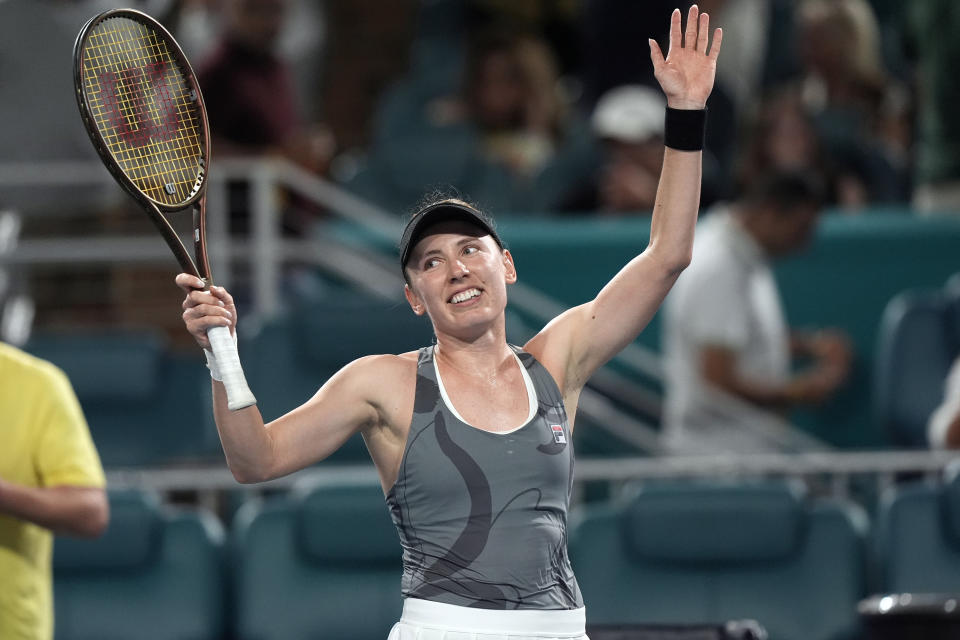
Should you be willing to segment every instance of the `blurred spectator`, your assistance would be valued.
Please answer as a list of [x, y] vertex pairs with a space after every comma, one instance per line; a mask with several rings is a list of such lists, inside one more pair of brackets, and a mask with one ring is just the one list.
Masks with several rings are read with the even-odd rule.
[[486, 29], [472, 37], [458, 88], [438, 91], [422, 64], [415, 65], [406, 79], [385, 96], [376, 119], [375, 134], [365, 166], [350, 183], [349, 187], [389, 208], [402, 209], [421, 194], [425, 185], [447, 185], [489, 207], [508, 212], [548, 212], [555, 209], [567, 191], [595, 167], [595, 142], [583, 120], [572, 110], [560, 80], [553, 54], [541, 38], [502, 26]]
[[[288, 0], [229, 0], [226, 4], [225, 30], [214, 53], [199, 66], [198, 77], [207, 107], [215, 153], [227, 155], [272, 154], [285, 156], [317, 174], [326, 175], [334, 151], [335, 143], [331, 132], [320, 125], [308, 125], [300, 114], [299, 99], [289, 66], [276, 52]], [[246, 231], [246, 200], [240, 188], [233, 188], [231, 195], [231, 214], [235, 231]], [[302, 232], [309, 221], [303, 219], [303, 211], [296, 209], [285, 217], [287, 231]]]
[[960, 214], [960, 123], [955, 110], [960, 102], [960, 85], [955, 77], [960, 66], [960, 6], [953, 0], [926, 0], [908, 4], [906, 33], [908, 54], [915, 62], [918, 110], [916, 128], [915, 188], [913, 195], [913, 206], [923, 213], [941, 212], [956, 215]]
[[332, 152], [332, 138], [328, 131], [308, 127], [301, 115], [296, 87], [288, 65], [275, 51], [284, 21], [287, 0], [228, 0], [225, 31], [215, 51], [199, 68], [199, 76], [210, 120], [211, 131], [221, 153], [281, 153], [296, 160], [308, 168], [319, 171], [324, 171]]
[[812, 109], [821, 110], [830, 107], [847, 107], [865, 115], [874, 114], [880, 102], [886, 81], [880, 56], [878, 27], [875, 16], [866, 0], [804, 0], [798, 5], [799, 53], [803, 67], [804, 97]]
[[439, 0], [443, 2], [461, 2], [465, 5], [467, 22], [475, 27], [509, 24], [528, 32], [538, 34], [558, 59], [558, 66], [564, 76], [579, 66], [581, 50], [580, 30], [583, 8], [583, 0], [553, 0], [549, 2], [518, 2], [511, 0]]
[[467, 190], [480, 200], [493, 204], [499, 198], [502, 211], [549, 212], [556, 208], [570, 185], [578, 182], [594, 168], [596, 155], [592, 137], [586, 124], [571, 107], [570, 100], [561, 81], [554, 53], [540, 36], [500, 26], [484, 30], [475, 35], [467, 59], [460, 101], [466, 125], [475, 131], [479, 141], [476, 151], [480, 162], [472, 164], [488, 176], [503, 175], [499, 180], [476, 180], [471, 176], [466, 179]]
[[540, 171], [555, 154], [563, 136], [568, 115], [566, 103], [560, 91], [558, 70], [552, 52], [542, 40], [534, 36], [513, 34], [507, 31], [490, 31], [479, 36], [468, 58], [464, 91], [464, 109], [481, 134], [483, 152], [489, 159], [502, 164], [519, 176], [531, 176]]
[[562, 209], [577, 212], [598, 212], [608, 215], [651, 212], [655, 199], [664, 154], [663, 137], [665, 100], [661, 91], [642, 85], [628, 85], [613, 89], [604, 95], [597, 104], [591, 122], [594, 134], [601, 140], [603, 160], [597, 171], [586, 183], [575, 188], [561, 205]]
[[960, 356], [954, 362], [946, 380], [943, 401], [931, 415], [928, 425], [928, 439], [931, 447], [938, 449], [960, 449]]
[[50, 363], [36, 359], [11, 346], [0, 343], [0, 438], [3, 444], [0, 448], [0, 638], [48, 639], [53, 637], [52, 541], [54, 533], [93, 538], [105, 530], [109, 518], [104, 474], [80, 406], [66, 376]]
[[[281, 16], [282, 22], [272, 51], [285, 62], [297, 88], [298, 105], [309, 121], [317, 112], [317, 95], [313, 92], [324, 84], [317, 82], [324, 60], [327, 26], [326, 3], [321, 0], [285, 0]], [[167, 5], [163, 13], [152, 14], [172, 31], [189, 59], [197, 62], [207, 60], [221, 44], [220, 37], [224, 30], [225, 22], [231, 19], [229, 9], [232, 0], [152, 0]]]
[[[909, 192], [907, 177], [907, 143], [899, 135], [887, 138], [886, 134], [899, 131], [886, 121], [909, 118], [909, 103], [904, 92], [893, 83], [883, 68], [877, 20], [867, 0], [802, 0], [797, 9], [798, 46], [802, 70], [801, 87], [804, 104], [813, 118], [832, 163], [847, 175], [858, 175], [865, 188], [862, 205], [881, 202], [906, 202]], [[852, 193], [843, 197], [849, 209], [854, 205]]]
[[[770, 262], [805, 247], [815, 228], [823, 199], [818, 183], [800, 174], [771, 174], [754, 183], [747, 194], [729, 211], [712, 214], [698, 229], [692, 262], [668, 296], [664, 324], [664, 352], [667, 386], [664, 429], [668, 449], [683, 453], [752, 452], [774, 449], [760, 433], [742, 428], [750, 417], [736, 405], [717, 402], [710, 389], [718, 389], [755, 406], [777, 412], [825, 401], [842, 385], [849, 371], [851, 354], [847, 339], [836, 331], [791, 332], [787, 325]], [[794, 360], [811, 360], [805, 372], [792, 374]]]
[[817, 129], [804, 107], [799, 91], [793, 85], [781, 88], [760, 103], [747, 135], [738, 168], [737, 184], [739, 190], [748, 189], [752, 178], [771, 172], [800, 172], [815, 175], [825, 183], [825, 204], [846, 209], [860, 209], [868, 200], [867, 187], [862, 177], [849, 167], [835, 166], [825, 151]]

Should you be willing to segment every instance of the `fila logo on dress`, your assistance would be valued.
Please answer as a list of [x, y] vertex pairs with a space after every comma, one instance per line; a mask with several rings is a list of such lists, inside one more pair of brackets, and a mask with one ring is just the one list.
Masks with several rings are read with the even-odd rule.
[[555, 443], [560, 444], [566, 444], [566, 439], [561, 425], [554, 424], [550, 426], [553, 436]]

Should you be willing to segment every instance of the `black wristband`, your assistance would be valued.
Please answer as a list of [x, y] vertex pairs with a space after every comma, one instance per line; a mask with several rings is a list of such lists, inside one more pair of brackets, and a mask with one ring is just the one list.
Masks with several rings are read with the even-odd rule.
[[665, 146], [682, 151], [701, 151], [704, 147], [706, 119], [707, 109], [686, 110], [667, 107], [665, 117], [664, 140]]

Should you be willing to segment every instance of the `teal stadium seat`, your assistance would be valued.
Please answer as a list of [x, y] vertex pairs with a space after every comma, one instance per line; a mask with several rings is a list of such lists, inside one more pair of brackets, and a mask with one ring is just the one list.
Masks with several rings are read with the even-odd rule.
[[881, 570], [881, 591], [885, 593], [928, 593], [953, 594], [960, 593], [960, 460], [948, 467], [941, 486], [920, 481], [890, 488], [882, 497], [877, 516], [876, 557]]
[[948, 287], [940, 291], [906, 291], [894, 297], [884, 311], [879, 332], [876, 360], [874, 406], [878, 424], [889, 434], [892, 441], [902, 446], [924, 448], [928, 446], [927, 425], [930, 416], [943, 399], [945, 381], [953, 361], [960, 352], [960, 290], [956, 287]]
[[[402, 353], [433, 343], [433, 332], [429, 321], [414, 314], [406, 303], [386, 302], [355, 293], [344, 292], [319, 302], [303, 303], [288, 314], [265, 325], [255, 336], [243, 341], [240, 350], [247, 377], [265, 420], [272, 420], [306, 402], [340, 368], [361, 356], [382, 353]], [[361, 438], [357, 434], [330, 458], [334, 461], [351, 462], [370, 459]]]
[[856, 605], [865, 592], [864, 537], [867, 523], [865, 513], [853, 504], [806, 500], [803, 491], [793, 484], [768, 483], [730, 485], [665, 483], [644, 486], [629, 500], [590, 507], [579, 513], [571, 535], [571, 559], [586, 602], [589, 625], [650, 624], [717, 624], [732, 620], [754, 619], [769, 631], [771, 640], [831, 640], [854, 637], [858, 623]]
[[52, 333], [39, 334], [26, 345], [26, 350], [59, 366], [70, 379], [82, 407], [103, 464], [108, 467], [147, 466], [221, 458], [220, 447], [210, 409], [210, 387], [202, 359], [178, 357], [171, 354], [163, 340], [154, 332], [111, 332]]
[[180, 510], [160, 505], [156, 495], [132, 491], [110, 492], [111, 521], [106, 533], [96, 541], [57, 537], [53, 556], [56, 640], [220, 640], [225, 630], [225, 586], [223, 556], [224, 533], [219, 521], [209, 512], [197, 510]]
[[384, 640], [401, 613], [400, 581], [402, 568], [400, 544], [379, 485], [357, 485], [331, 482], [287, 496], [243, 505], [234, 520], [237, 636], [241, 640], [333, 639], [342, 640]]

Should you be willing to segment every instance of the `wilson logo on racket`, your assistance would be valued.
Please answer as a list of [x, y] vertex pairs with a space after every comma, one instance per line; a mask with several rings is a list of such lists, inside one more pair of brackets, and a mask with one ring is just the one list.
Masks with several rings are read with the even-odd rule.
[[[123, 141], [132, 147], [141, 147], [153, 141], [169, 141], [177, 135], [180, 124], [175, 98], [166, 77], [169, 66], [164, 59], [140, 68], [132, 67], [124, 69], [118, 73], [110, 70], [103, 71], [99, 76], [101, 103], [106, 107], [112, 124]], [[147, 110], [158, 115], [160, 122], [155, 121]]]

